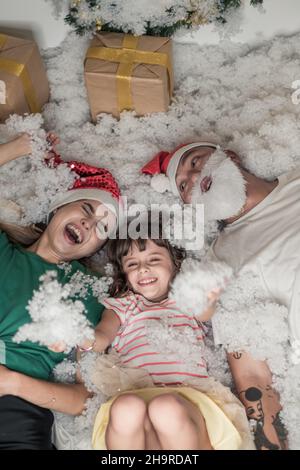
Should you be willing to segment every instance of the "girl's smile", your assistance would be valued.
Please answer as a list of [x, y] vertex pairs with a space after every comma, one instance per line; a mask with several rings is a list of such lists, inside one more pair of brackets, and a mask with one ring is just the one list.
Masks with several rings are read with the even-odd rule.
[[131, 247], [127, 255], [123, 257], [122, 262], [123, 270], [127, 278], [128, 284], [133, 291], [142, 295], [147, 299], [154, 302], [160, 301], [166, 298], [168, 294], [170, 284], [174, 274], [174, 267], [169, 252], [165, 247], [161, 247], [157, 245], [151, 240], [147, 240], [145, 250], [140, 250], [137, 244], [133, 242]]
[[145, 278], [140, 280], [139, 279], [138, 284], [141, 286], [145, 286], [155, 283], [153, 282], [157, 282], [157, 278]]

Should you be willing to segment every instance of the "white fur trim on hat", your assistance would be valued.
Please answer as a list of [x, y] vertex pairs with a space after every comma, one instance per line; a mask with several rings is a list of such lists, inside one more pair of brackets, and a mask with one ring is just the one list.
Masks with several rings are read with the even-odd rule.
[[66, 192], [58, 195], [51, 204], [49, 208], [49, 214], [58, 208], [64, 205], [69, 203], [74, 202], [85, 199], [91, 200], [95, 200], [100, 202], [113, 212], [117, 219], [122, 217], [122, 204], [117, 201], [108, 191], [90, 188], [80, 188], [76, 189], [73, 189]]
[[175, 152], [170, 161], [168, 165], [166, 173], [168, 177], [170, 182], [171, 190], [174, 195], [181, 197], [176, 184], [176, 175], [178, 166], [180, 162], [181, 158], [187, 151], [197, 147], [211, 147], [216, 149], [219, 146], [210, 142], [193, 142], [195, 143], [188, 144], [182, 147]]

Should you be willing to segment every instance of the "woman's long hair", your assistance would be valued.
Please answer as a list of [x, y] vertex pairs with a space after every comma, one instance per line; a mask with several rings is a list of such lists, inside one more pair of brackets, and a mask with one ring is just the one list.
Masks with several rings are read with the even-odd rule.
[[12, 224], [0, 221], [0, 230], [6, 233], [10, 241], [21, 245], [25, 247], [30, 246], [38, 240], [43, 233], [44, 229], [37, 225], [33, 224], [29, 226], [20, 226], [16, 224]]
[[[46, 229], [47, 225], [42, 223], [36, 224], [32, 224], [29, 226], [22, 226], [15, 224], [11, 224], [4, 222], [0, 221], [0, 230], [6, 233], [9, 240], [14, 243], [22, 246], [25, 248], [30, 246], [34, 244], [41, 236]], [[83, 258], [76, 260], [79, 262], [90, 270], [96, 272], [101, 272], [97, 262], [92, 260], [92, 256]]]

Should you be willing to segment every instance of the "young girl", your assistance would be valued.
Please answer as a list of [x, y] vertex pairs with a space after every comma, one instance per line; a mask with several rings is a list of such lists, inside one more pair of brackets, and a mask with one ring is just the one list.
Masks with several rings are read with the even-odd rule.
[[[209, 381], [205, 361], [201, 355], [204, 344], [204, 329], [201, 322], [209, 319], [213, 313], [219, 292], [212, 292], [209, 297], [212, 305], [196, 319], [184, 314], [168, 296], [172, 281], [179, 270], [184, 256], [183, 251], [173, 246], [165, 239], [134, 239], [110, 241], [109, 255], [114, 267], [114, 281], [111, 291], [112, 296], [102, 302], [106, 308], [100, 322], [96, 328], [95, 341], [80, 345], [82, 350], [104, 351], [110, 345], [118, 354], [123, 365], [129, 367], [146, 369], [156, 387], [140, 389], [119, 393], [101, 407], [96, 418], [93, 434], [93, 448], [109, 450], [130, 449], [226, 449], [253, 448], [245, 414], [242, 407], [228, 389], [224, 394], [222, 385], [223, 400], [234, 409], [235, 416], [239, 416], [240, 433], [219, 406], [208, 395], [195, 388], [195, 383]], [[171, 359], [164, 351], [164, 343], [160, 348], [151, 341], [151, 326], [166, 318], [170, 327], [187, 333], [193, 331], [199, 348], [199, 360], [192, 371], [184, 356]], [[218, 388], [215, 384], [213, 396]]]

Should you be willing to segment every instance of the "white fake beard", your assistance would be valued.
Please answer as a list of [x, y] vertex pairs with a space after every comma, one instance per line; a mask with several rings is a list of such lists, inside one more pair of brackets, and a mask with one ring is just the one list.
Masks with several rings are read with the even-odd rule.
[[[209, 158], [198, 178], [192, 190], [192, 204], [204, 204], [205, 216], [206, 220], [223, 220], [238, 215], [246, 201], [246, 183], [241, 172], [236, 164], [221, 150], [217, 149]], [[210, 188], [206, 192], [202, 192], [200, 184], [204, 177], [210, 177], [212, 180]]]

